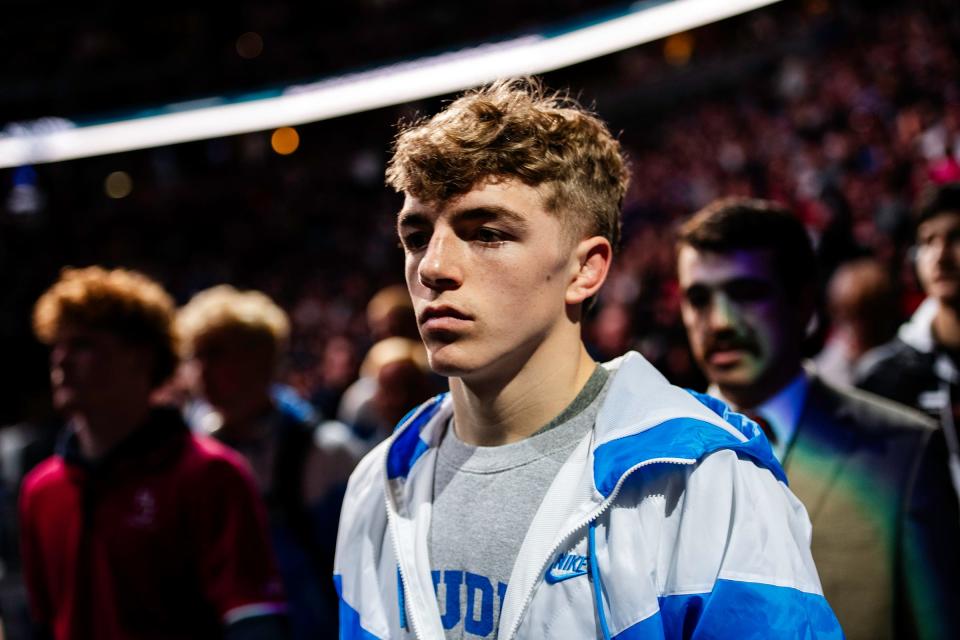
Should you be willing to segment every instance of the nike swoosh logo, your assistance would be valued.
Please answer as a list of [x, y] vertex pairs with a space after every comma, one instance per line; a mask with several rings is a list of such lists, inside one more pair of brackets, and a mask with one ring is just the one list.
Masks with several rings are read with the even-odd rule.
[[588, 574], [586, 569], [577, 571], [565, 570], [557, 570], [555, 566], [552, 565], [545, 575], [546, 583], [553, 584], [566, 580]]

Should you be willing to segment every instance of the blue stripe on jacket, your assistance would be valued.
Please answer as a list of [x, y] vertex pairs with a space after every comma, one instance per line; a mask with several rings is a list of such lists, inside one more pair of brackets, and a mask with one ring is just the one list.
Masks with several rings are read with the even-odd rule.
[[342, 592], [342, 576], [338, 575], [334, 575], [334, 581], [339, 601], [339, 636], [340, 640], [383, 640], [362, 628], [359, 613], [348, 604], [343, 597]]
[[661, 611], [613, 636], [617, 640], [692, 640], [709, 638], [719, 640], [766, 640], [772, 638], [791, 640], [801, 638], [840, 639], [844, 637], [836, 617], [823, 596], [788, 587], [765, 584], [721, 579], [716, 582], [712, 591], [708, 593], [673, 595], [658, 598]]

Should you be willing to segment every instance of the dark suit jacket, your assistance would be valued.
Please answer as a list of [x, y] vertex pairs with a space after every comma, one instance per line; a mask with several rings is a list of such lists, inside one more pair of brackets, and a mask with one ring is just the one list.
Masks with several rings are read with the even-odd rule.
[[793, 441], [785, 454], [784, 465], [793, 491], [806, 507], [812, 523], [812, 551], [826, 595], [850, 640], [889, 638], [960, 638], [960, 590], [960, 513], [948, 474], [944, 441], [935, 424], [919, 413], [860, 390], [836, 388], [813, 376]]

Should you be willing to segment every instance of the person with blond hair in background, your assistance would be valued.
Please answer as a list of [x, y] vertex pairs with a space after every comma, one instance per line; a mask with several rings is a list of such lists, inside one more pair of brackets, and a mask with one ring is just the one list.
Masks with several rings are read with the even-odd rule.
[[36, 302], [33, 319], [36, 336], [51, 347], [50, 372], [54, 405], [69, 422], [55, 455], [34, 468], [25, 478], [19, 500], [24, 572], [38, 638], [124, 640], [135, 639], [286, 638], [285, 603], [267, 535], [264, 510], [243, 459], [217, 442], [192, 436], [177, 410], [152, 405], [151, 395], [172, 373], [177, 363], [173, 301], [159, 284], [136, 271], [93, 267], [63, 270], [60, 279]]
[[196, 393], [213, 409], [198, 420], [200, 428], [245, 456], [252, 469], [268, 509], [269, 529], [290, 604], [289, 614], [294, 639], [318, 638], [336, 624], [336, 598], [331, 578], [338, 518], [345, 482], [363, 450], [346, 427], [336, 422], [317, 423], [278, 397], [274, 390], [280, 364], [286, 352], [291, 327], [286, 312], [260, 291], [241, 291], [229, 285], [219, 285], [196, 294], [177, 314], [176, 327], [188, 371], [187, 377], [193, 379]]
[[439, 391], [439, 384], [430, 373], [425, 349], [421, 341], [398, 336], [393, 336], [381, 340], [373, 345], [365, 356], [360, 368], [360, 376], [348, 389], [344, 396], [337, 418], [349, 426], [371, 448], [387, 437], [410, 407], [420, 403]]
[[[403, 285], [390, 285], [379, 290], [371, 298], [366, 307], [367, 326], [374, 343], [365, 355], [357, 378], [344, 391], [337, 409], [337, 419], [350, 427], [372, 446], [386, 437], [406, 410], [439, 391], [442, 384], [430, 374], [423, 344], [418, 333], [415, 314], [409, 292]], [[389, 408], [389, 404], [399, 405], [408, 402], [406, 409], [399, 411]]]

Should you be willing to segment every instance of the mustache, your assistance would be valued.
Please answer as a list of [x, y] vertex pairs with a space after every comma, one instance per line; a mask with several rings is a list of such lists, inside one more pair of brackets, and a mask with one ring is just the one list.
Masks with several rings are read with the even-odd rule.
[[707, 337], [705, 345], [705, 352], [708, 357], [714, 353], [719, 351], [738, 350], [743, 350], [758, 356], [760, 349], [756, 341], [752, 336], [740, 334], [732, 331], [724, 331], [711, 334]]

